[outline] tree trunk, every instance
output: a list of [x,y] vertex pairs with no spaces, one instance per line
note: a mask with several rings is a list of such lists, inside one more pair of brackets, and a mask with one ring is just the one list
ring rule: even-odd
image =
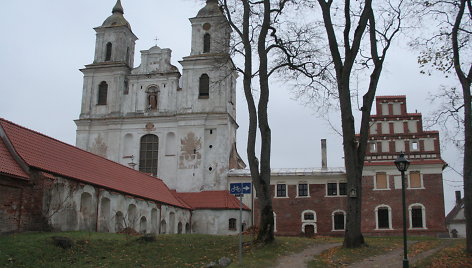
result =
[[[463,91],[464,107],[464,155],[463,170],[464,192],[464,212],[466,220],[466,251],[472,255],[472,164],[472,110],[471,105],[472,100],[470,88],[472,80],[472,66],[470,66],[467,74],[461,69],[460,50],[458,40],[458,36],[461,23],[467,4],[467,8],[472,11],[470,0],[461,0],[456,18],[452,29],[451,38],[453,50],[453,55],[454,67]],[[468,18],[466,15],[466,21]]]

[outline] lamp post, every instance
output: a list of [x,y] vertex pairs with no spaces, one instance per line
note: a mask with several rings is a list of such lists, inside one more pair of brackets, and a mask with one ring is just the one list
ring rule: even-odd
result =
[[404,156],[404,153],[401,153],[397,159],[394,162],[397,168],[401,173],[402,185],[402,196],[403,218],[403,235],[404,251],[403,268],[407,268],[409,267],[409,263],[407,255],[407,248],[406,215],[406,210],[405,189],[405,172],[408,168],[410,163]]

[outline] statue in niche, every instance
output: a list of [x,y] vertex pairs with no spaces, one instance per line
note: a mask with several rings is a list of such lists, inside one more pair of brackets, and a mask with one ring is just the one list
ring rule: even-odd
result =
[[154,111],[156,111],[158,106],[158,95],[159,91],[157,87],[155,86],[151,86],[146,90],[147,96],[147,110]]

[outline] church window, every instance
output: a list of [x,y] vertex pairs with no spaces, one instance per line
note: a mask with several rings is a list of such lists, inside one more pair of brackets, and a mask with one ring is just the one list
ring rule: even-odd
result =
[[109,61],[111,60],[112,50],[112,43],[110,42],[108,42],[106,46],[106,50],[105,61]]
[[124,81],[124,89],[123,93],[124,95],[128,95],[129,93],[129,82],[126,78]]
[[231,230],[236,230],[236,219],[234,218],[230,218],[229,221],[228,229]]
[[97,105],[106,105],[107,103],[107,98],[108,84],[104,81],[103,81],[99,84],[98,91],[98,96]]
[[209,77],[207,74],[203,74],[200,76],[199,83],[199,98],[208,98],[209,96]]
[[209,33],[206,33],[203,38],[203,53],[209,53],[210,51],[210,45],[211,37]]
[[142,137],[140,143],[140,152],[139,167],[139,171],[152,174],[153,176],[157,176],[158,158],[158,150],[159,140],[157,136],[151,134],[147,134]]

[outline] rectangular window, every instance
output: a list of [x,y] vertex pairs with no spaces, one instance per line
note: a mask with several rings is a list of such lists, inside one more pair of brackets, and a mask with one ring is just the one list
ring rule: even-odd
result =
[[339,195],[347,195],[347,183],[339,183]]
[[298,196],[303,197],[309,196],[308,195],[308,184],[304,183],[306,184],[298,184]]
[[423,228],[423,219],[422,208],[418,207],[420,208],[412,208],[411,211],[411,216],[412,228]]
[[286,184],[277,184],[277,195],[275,196],[280,197],[284,197],[288,196],[286,194]]
[[375,181],[376,179],[375,189],[388,189],[387,177],[385,173],[377,173],[376,176]]
[[328,183],[327,186],[327,192],[328,196],[333,196],[337,195],[337,183]]
[[388,229],[390,228],[389,219],[389,213],[388,208],[379,208],[377,212],[378,224],[378,229]]
[[409,148],[413,151],[418,151],[419,149],[419,145],[418,141],[412,141],[411,144],[411,148]]
[[335,213],[334,216],[334,230],[343,230],[345,229],[344,224],[344,213]]
[[422,186],[420,173],[415,171],[416,172],[411,171],[413,172],[410,172],[409,188],[421,188]]
[[397,189],[401,189],[402,187],[401,176],[394,176],[394,188]]
[[373,153],[377,152],[377,144],[374,142],[370,143],[369,142],[370,152]]
[[229,220],[229,224],[228,229],[231,230],[236,230],[236,219],[234,218],[230,218]]

